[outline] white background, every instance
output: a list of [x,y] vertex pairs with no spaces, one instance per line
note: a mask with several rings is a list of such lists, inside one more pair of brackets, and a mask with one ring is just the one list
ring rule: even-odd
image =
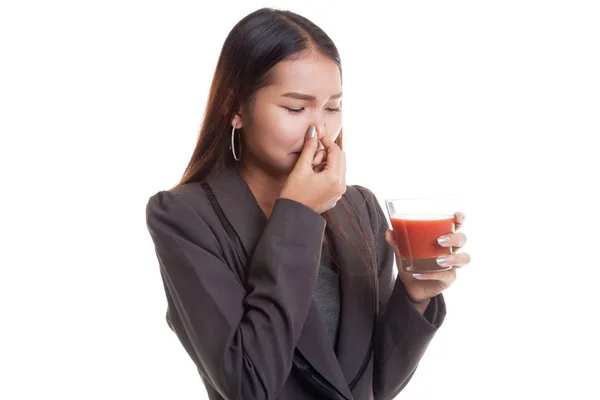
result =
[[600,279],[598,206],[600,107],[600,15],[597,1],[499,1],[339,2],[255,1],[97,1],[4,1],[0,7],[1,237],[1,284],[0,399],[198,399],[205,395],[199,375],[164,320],[166,303],[152,244],[145,225],[145,205],[149,195],[176,184],[193,150],[216,60],[227,33],[243,16],[264,5],[293,10],[318,23],[340,47],[344,71],[344,127],[348,165],[348,183],[368,186],[381,200],[423,191],[458,192],[465,198],[467,249],[474,259],[447,293],[448,317],[422,361],[417,374],[399,398],[413,400],[441,398],[462,399],[600,398],[597,382],[599,344],[597,285]]

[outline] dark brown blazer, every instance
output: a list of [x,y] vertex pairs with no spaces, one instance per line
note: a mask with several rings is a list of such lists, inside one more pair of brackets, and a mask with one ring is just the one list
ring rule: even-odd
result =
[[[294,354],[301,358],[343,398],[359,400],[374,399],[393,399],[410,380],[421,358],[445,316],[446,310],[442,294],[433,298],[425,314],[421,315],[407,298],[402,283],[393,277],[393,252],[385,241],[384,234],[388,226],[387,219],[372,192],[361,186],[348,186],[345,195],[332,210],[345,233],[357,239],[358,228],[372,237],[376,248],[378,271],[378,291],[361,262],[337,237],[331,238],[331,244],[343,267],[340,272],[340,321],[338,339],[333,347],[313,299],[326,223],[322,216],[300,203],[289,199],[277,199],[269,219],[265,215],[235,166],[208,180],[215,197],[249,257],[248,262],[239,256],[230,236],[210,203],[205,191],[199,183],[191,183],[171,191],[161,191],[150,197],[147,206],[147,225],[155,246],[168,304],[167,322],[199,370],[211,399],[272,399],[299,400],[324,398],[307,382],[302,370],[292,367]],[[355,211],[357,220],[351,222],[341,208],[343,201]]]

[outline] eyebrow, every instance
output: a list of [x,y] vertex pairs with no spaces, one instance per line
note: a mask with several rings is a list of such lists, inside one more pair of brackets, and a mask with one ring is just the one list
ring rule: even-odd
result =
[[[282,97],[287,97],[295,99],[311,101],[315,101],[316,97],[311,95],[303,94],[295,92],[289,92],[284,94],[283,93]],[[342,92],[339,93],[334,95],[329,98],[329,100],[337,99],[342,97]]]

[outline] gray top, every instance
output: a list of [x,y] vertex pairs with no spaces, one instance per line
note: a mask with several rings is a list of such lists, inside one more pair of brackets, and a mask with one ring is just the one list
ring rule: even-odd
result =
[[337,269],[331,258],[331,255],[328,244],[323,243],[321,263],[318,274],[314,296],[315,301],[328,333],[332,344],[334,345],[336,341],[338,327],[339,323],[340,307],[340,299],[339,278]]

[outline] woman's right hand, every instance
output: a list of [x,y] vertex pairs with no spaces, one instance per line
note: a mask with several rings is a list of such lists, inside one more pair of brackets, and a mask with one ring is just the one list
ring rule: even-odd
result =
[[[318,135],[315,127],[311,125],[307,131],[304,146],[297,162],[289,176],[280,194],[280,198],[286,198],[300,202],[320,214],[334,207],[346,190],[346,184],[345,180],[346,170],[345,154],[335,142],[326,133]],[[316,153],[319,149],[319,136],[326,152],[326,164],[322,170],[314,169],[313,162]]]

